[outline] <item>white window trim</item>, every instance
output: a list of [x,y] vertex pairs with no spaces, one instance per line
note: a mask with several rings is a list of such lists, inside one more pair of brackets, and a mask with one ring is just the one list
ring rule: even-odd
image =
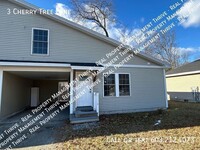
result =
[[[49,50],[50,48],[49,49],[50,44],[49,40],[50,41],[49,39],[50,35],[49,29],[41,28],[32,28],[32,32],[31,43],[31,55],[42,56],[49,56]],[[43,30],[48,31],[48,45],[47,54],[37,54],[33,53],[33,42],[34,36],[33,32],[34,34],[34,29],[39,30]]]
[[[116,95],[114,96],[105,96],[104,91],[104,75],[107,73],[103,73],[103,97],[106,98],[121,97],[131,97],[131,77],[130,73],[111,73],[115,75],[115,89]],[[129,76],[129,86],[130,94],[125,96],[120,96],[119,89],[119,74],[128,74]]]

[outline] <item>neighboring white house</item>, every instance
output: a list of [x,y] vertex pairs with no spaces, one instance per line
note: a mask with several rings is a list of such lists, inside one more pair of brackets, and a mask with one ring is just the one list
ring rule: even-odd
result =
[[[150,111],[160,109],[164,109],[168,107],[166,96],[165,73],[165,64],[158,60],[143,54],[136,55],[132,52],[125,53],[125,47],[119,51],[124,52],[123,56],[119,55],[119,52],[111,56],[111,52],[118,47],[120,43],[79,25],[64,19],[55,15],[47,15],[41,14],[33,15],[8,14],[8,10],[36,9],[38,8],[23,1],[17,0],[0,0],[0,17],[1,21],[0,26],[0,117],[4,117],[19,111],[31,105],[31,88],[36,87],[39,89],[39,104],[45,101],[60,89],[71,82],[78,77],[77,83],[70,87],[71,96],[70,97],[71,102],[83,89],[86,93],[70,105],[70,110],[71,118],[79,117],[81,109],[85,108],[90,109],[91,113],[96,114],[96,119],[98,119],[98,114],[106,114],[123,113],[141,111]],[[96,64],[97,60],[106,59],[105,64],[111,61],[114,62],[109,68],[98,74],[96,78],[91,74],[97,72],[106,66]],[[94,87],[88,88],[83,88],[76,90],[72,90],[78,87],[82,82],[86,83],[85,87],[92,84],[97,81],[102,81]],[[117,69],[116,68],[121,61],[130,59],[124,65]],[[89,68],[91,72],[80,77],[78,76]],[[103,75],[108,73],[108,69],[115,71],[107,77]],[[89,77],[92,80],[85,80]]]

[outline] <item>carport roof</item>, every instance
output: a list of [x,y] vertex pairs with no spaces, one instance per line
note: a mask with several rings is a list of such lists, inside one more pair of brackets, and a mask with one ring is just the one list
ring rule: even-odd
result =
[[0,62],[11,62],[16,63],[14,62],[19,63],[45,63],[49,64],[47,63],[51,64],[49,63],[60,64],[64,64],[72,66],[81,66],[96,67],[104,67],[100,65],[95,64],[97,63],[93,63],[79,62],[63,62],[49,61],[35,61],[21,60],[0,60]]

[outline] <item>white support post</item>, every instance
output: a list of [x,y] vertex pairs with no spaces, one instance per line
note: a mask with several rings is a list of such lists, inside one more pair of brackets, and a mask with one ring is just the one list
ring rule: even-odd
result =
[[94,102],[94,106],[93,107],[96,112],[97,110],[97,105],[96,92],[93,93]]
[[1,111],[2,105],[2,95],[3,81],[3,70],[0,70],[0,117],[1,115],[2,109]]
[[99,109],[99,93],[96,93],[96,98],[97,102],[96,100],[96,106],[98,115],[99,117],[99,112],[100,114]]
[[168,101],[167,92],[166,79],[165,69],[163,69],[163,73],[164,79],[163,78],[164,82],[164,91],[166,102],[166,108],[168,108]]
[[99,117],[99,93],[94,92],[94,111],[95,109]]
[[116,93],[116,97],[119,97],[119,74],[117,73],[115,73],[115,87],[116,91],[115,89]]
[[70,85],[72,85],[72,86],[70,86],[70,94],[71,94],[70,97],[70,114],[73,114],[74,108],[74,103],[72,102],[73,100],[73,84],[72,84],[73,82],[73,77],[74,73],[73,75],[73,70],[71,70],[70,75],[70,82],[71,84]]

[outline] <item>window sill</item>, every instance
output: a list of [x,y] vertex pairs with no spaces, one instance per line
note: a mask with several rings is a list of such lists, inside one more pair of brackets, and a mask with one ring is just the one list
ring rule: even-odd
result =
[[49,57],[51,55],[47,54],[31,54],[31,56],[44,56]]
[[103,98],[116,98],[127,97],[131,97],[131,95],[127,96],[117,96],[119,97],[115,96],[103,96]]

